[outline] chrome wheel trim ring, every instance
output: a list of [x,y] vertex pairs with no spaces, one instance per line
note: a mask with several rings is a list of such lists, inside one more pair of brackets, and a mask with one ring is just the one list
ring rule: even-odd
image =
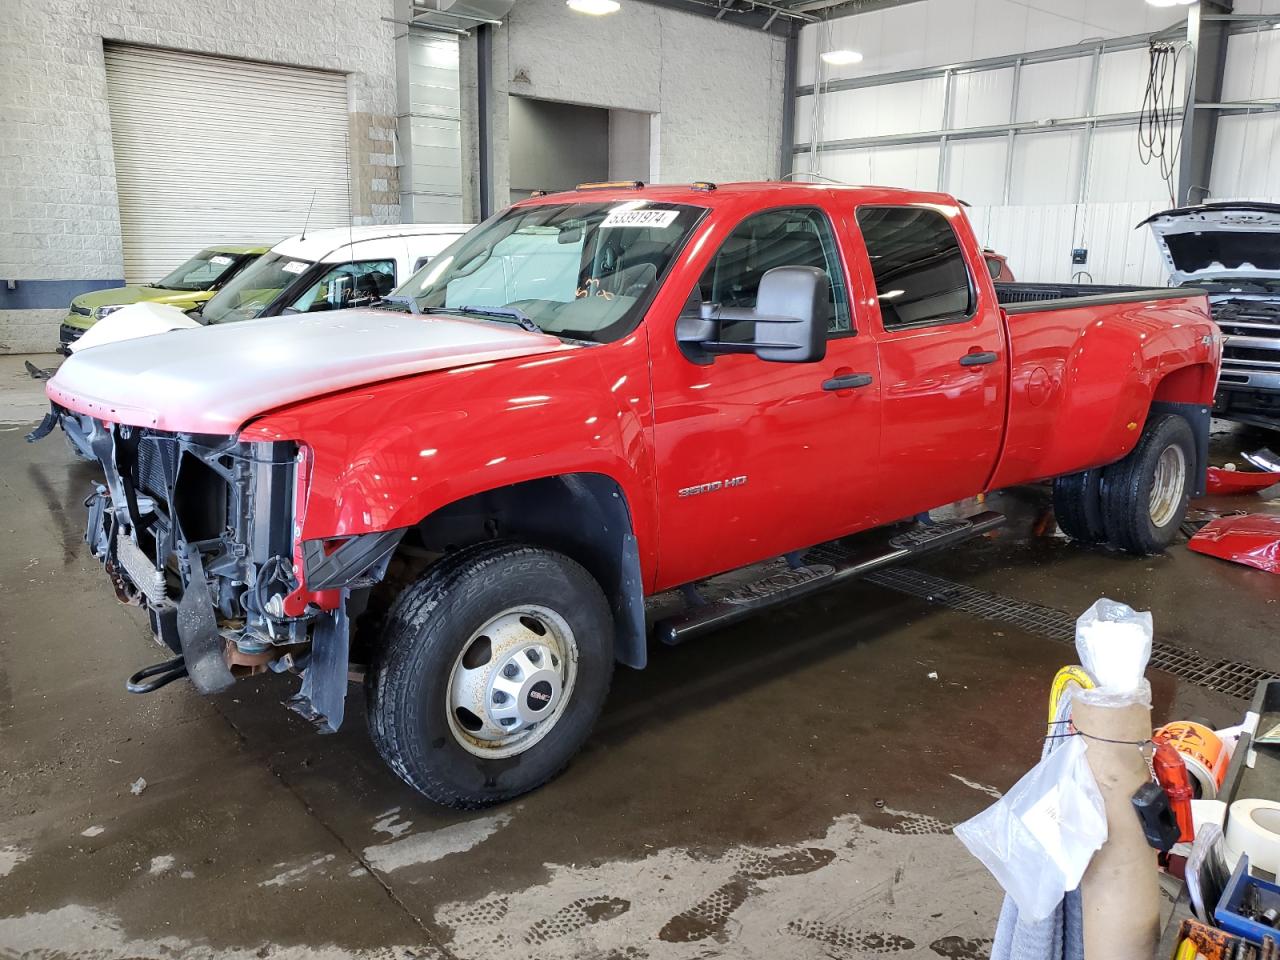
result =
[[1187,461],[1183,450],[1178,444],[1171,444],[1162,451],[1155,468],[1149,503],[1149,515],[1152,523],[1157,527],[1164,527],[1176,516],[1185,490]]
[[523,605],[501,611],[476,630],[458,652],[449,676],[445,708],[449,728],[458,744],[473,755],[487,759],[499,759],[524,753],[548,734],[563,715],[571,699],[577,675],[578,650],[573,631],[561,615],[542,605]]

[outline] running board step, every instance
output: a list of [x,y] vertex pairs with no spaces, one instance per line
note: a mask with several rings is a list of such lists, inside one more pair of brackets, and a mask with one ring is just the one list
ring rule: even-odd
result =
[[1001,513],[986,511],[965,519],[940,521],[919,526],[873,543],[833,542],[817,546],[805,552],[802,565],[747,584],[716,600],[691,608],[654,624],[655,635],[668,645],[677,645],[702,634],[748,618],[763,609],[791,601],[917,557],[982,535],[1002,525],[1006,518]]

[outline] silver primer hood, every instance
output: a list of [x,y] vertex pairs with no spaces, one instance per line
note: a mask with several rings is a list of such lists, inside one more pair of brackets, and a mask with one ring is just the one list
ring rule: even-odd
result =
[[525,331],[512,325],[446,316],[424,316],[385,311],[352,309],[332,312],[293,315],[182,330],[105,344],[73,353],[46,386],[47,397],[66,408],[113,422],[178,432],[231,435],[254,416],[294,402],[394,378],[576,348],[546,334]]
[[1149,225],[1169,271],[1172,285],[1178,286],[1204,281],[1259,280],[1280,280],[1280,204],[1256,202],[1221,202],[1173,209],[1154,214],[1137,226]]

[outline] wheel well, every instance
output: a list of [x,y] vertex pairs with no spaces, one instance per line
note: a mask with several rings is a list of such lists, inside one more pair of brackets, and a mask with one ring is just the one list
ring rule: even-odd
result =
[[615,659],[628,666],[642,669],[647,659],[643,587],[638,548],[625,495],[614,479],[600,474],[578,473],[535,479],[478,493],[440,508],[419,522],[397,552],[435,555],[494,538],[514,539],[560,551],[582,565],[598,581],[608,600],[615,620]]
[[1214,384],[1214,367],[1210,364],[1192,364],[1169,372],[1157,383],[1152,400],[1177,403],[1206,403],[1205,396],[1211,397]]

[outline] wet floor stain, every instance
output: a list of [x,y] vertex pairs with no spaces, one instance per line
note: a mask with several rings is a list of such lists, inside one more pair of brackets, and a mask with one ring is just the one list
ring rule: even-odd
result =
[[818,848],[806,848],[773,856],[766,856],[757,851],[735,851],[734,856],[740,863],[739,873],[730,881],[690,908],[670,920],[659,933],[659,939],[668,942],[694,942],[711,938],[722,939],[731,916],[757,889],[754,882],[772,877],[795,876],[815,871],[834,860],[835,852]]
[[[854,814],[837,817],[823,836],[772,848],[738,845],[717,853],[680,848],[661,850],[643,858],[584,865],[548,865],[549,880],[531,888],[438,907],[432,923],[443,931],[443,945],[457,956],[477,960],[524,955],[534,946],[539,960],[642,960],[690,960],[707,957],[776,958],[937,957],[924,943],[960,933],[977,941],[987,934],[998,903],[995,886],[935,817],[892,811],[893,820],[928,826],[916,833],[871,827]],[[971,905],[963,917],[936,911],[936,898]]]
[[965,938],[957,936],[947,936],[934,941],[929,945],[929,949],[934,953],[949,960],[985,960],[989,957],[993,942],[992,938]]
[[269,879],[260,882],[257,886],[264,887],[294,885],[301,884],[336,859],[335,854],[324,854],[308,859],[301,863],[291,866],[284,863],[275,864],[277,868],[285,868]]
[[891,818],[890,822],[886,825],[886,829],[892,833],[915,836],[950,833],[954,824],[945,822],[933,816],[919,813],[893,810],[886,808],[883,812]]
[[794,936],[824,944],[832,949],[828,952],[828,956],[842,960],[874,955],[892,955],[914,950],[915,942],[907,937],[896,934],[876,931],[870,932],[833,925],[819,921],[790,921],[785,931]]
[[24,960],[113,960],[118,957],[133,960],[244,960],[383,960],[445,960],[437,951],[415,946],[392,946],[352,951],[324,945],[298,946],[257,943],[241,947],[214,947],[199,941],[176,936],[142,938],[130,936],[116,917],[85,906],[70,905],[47,912],[0,919],[0,940],[4,956],[20,957]]
[[734,912],[745,903],[752,891],[752,885],[744,878],[735,878],[712,892],[684,911],[669,920],[658,933],[659,940],[674,943],[696,942],[711,938],[723,939],[727,932],[726,927]]
[[533,924],[523,938],[527,944],[540,944],[572,934],[589,925],[613,919],[630,910],[630,901],[617,897],[603,896],[581,897],[549,917]]
[[0,848],[0,877],[7,876],[16,867],[29,858],[29,851],[15,845],[8,845]]
[[387,843],[365,847],[364,859],[370,868],[385,873],[415,865],[433,862],[450,855],[466,852],[491,837],[512,820],[512,813],[502,813],[490,816],[481,817],[438,829],[405,836]]

